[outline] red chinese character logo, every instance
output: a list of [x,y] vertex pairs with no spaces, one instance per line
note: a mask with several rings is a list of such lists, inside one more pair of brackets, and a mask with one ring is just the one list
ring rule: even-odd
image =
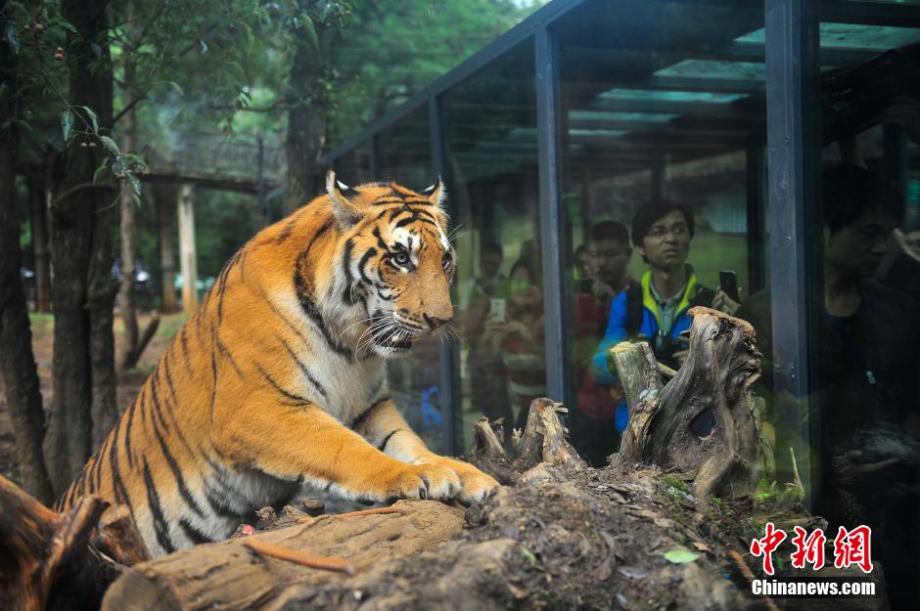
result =
[[791,541],[795,548],[791,556],[791,562],[793,567],[799,569],[803,569],[807,563],[812,565],[813,570],[820,570],[825,564],[825,550],[824,546],[827,539],[824,533],[821,529],[817,529],[810,534],[803,528],[799,526],[794,526],[794,530],[796,534]]
[[839,527],[837,536],[834,541],[834,566],[838,568],[846,568],[855,563],[865,573],[870,573],[873,567],[871,559],[871,527],[862,525],[848,531],[843,526]]
[[761,539],[754,539],[751,544],[750,549],[750,553],[756,557],[763,556],[763,571],[768,575],[773,575],[774,573],[772,554],[787,537],[787,535],[782,529],[776,529],[772,521],[765,524],[765,536]]

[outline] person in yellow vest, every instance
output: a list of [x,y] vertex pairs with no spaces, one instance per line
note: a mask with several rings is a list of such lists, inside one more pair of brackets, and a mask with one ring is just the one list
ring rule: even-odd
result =
[[[635,214],[632,224],[632,242],[649,267],[640,280],[618,295],[611,304],[605,334],[592,359],[591,370],[597,384],[612,387],[619,382],[607,364],[606,350],[624,340],[643,340],[650,344],[659,362],[678,369],[688,346],[679,335],[690,327],[691,320],[687,313],[692,306],[703,305],[732,314],[740,306],[721,290],[715,291],[701,284],[692,266],[687,263],[695,227],[693,212],[685,206],[663,199],[657,199],[644,204]],[[616,428],[622,433],[628,421],[628,413],[624,402],[617,407]]]

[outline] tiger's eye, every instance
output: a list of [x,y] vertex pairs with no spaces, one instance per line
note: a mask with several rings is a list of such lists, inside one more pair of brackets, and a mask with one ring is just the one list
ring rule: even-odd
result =
[[398,251],[393,257],[394,262],[399,265],[404,266],[410,262],[410,258],[408,254],[404,251]]

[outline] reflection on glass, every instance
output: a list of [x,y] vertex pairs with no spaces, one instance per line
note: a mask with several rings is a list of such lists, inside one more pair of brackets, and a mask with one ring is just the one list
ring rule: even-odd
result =
[[371,181],[373,180],[371,169],[371,146],[368,141],[357,146],[336,160],[334,164],[334,169],[337,175],[347,184],[356,185]]
[[[574,444],[593,464],[601,465],[616,448],[629,416],[615,372],[608,368],[605,349],[623,340],[647,340],[661,363],[679,368],[687,345],[681,334],[691,324],[686,310],[697,304],[734,312],[743,297],[760,288],[764,279],[762,225],[765,67],[762,40],[745,41],[745,37],[763,28],[762,10],[669,2],[590,2],[558,24],[564,119],[564,184],[569,282],[566,288],[567,317],[568,401],[572,406]],[[720,272],[742,290],[729,296],[720,290]]]
[[[920,262],[917,184],[920,159],[917,155],[920,127],[920,22],[876,24],[875,19],[888,16],[883,5],[864,14],[866,23],[821,23],[822,96],[814,111],[820,112],[822,169],[820,203],[823,244],[814,244],[824,268],[819,315],[809,336],[813,360],[813,413],[820,426],[815,437],[822,471],[815,510],[828,519],[832,530],[866,524],[872,528],[873,556],[884,572],[891,609],[913,608],[920,594],[920,573],[914,560],[920,550],[920,538],[914,526],[920,517],[917,486],[920,481],[920,317]],[[849,56],[839,54],[839,49],[857,49],[864,52]]]
[[[445,435],[447,414],[445,410],[447,400],[441,387],[441,334],[435,334],[417,342],[406,358],[388,361],[388,380],[392,397],[407,421],[434,452],[445,452],[448,446]],[[426,105],[377,135],[375,156],[378,174],[374,180],[393,181],[420,192],[436,179],[432,170],[428,114],[427,106]]]
[[492,419],[504,418],[506,433],[514,425],[520,426],[531,399],[545,395],[543,312],[537,210],[538,197],[536,112],[532,40],[519,46],[443,96],[443,115],[451,193],[460,262],[456,290],[457,316],[463,336],[461,351],[462,404],[456,429],[465,436],[458,445],[468,446],[473,422],[484,414]]

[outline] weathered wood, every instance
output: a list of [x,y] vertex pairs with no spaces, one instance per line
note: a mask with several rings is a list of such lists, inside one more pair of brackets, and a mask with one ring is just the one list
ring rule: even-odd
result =
[[521,439],[515,443],[516,456],[513,465],[516,470],[524,471],[544,462],[553,465],[570,465],[582,469],[586,465],[566,439],[566,432],[559,419],[557,413],[567,411],[562,404],[546,398],[538,398],[531,402],[528,418]]
[[[248,536],[224,542],[199,546],[135,566],[114,584],[105,596],[101,609],[115,611],[129,611],[145,609],[247,609],[265,607],[286,587],[295,584],[314,587],[345,578],[341,574],[309,568],[287,561],[263,556],[245,546]],[[359,574],[383,559],[404,558],[435,547],[460,531],[463,523],[463,509],[434,501],[399,501],[389,513],[365,512],[353,519],[331,515],[309,518],[304,524],[250,536],[259,541],[302,553],[347,559]]]
[[27,611],[49,609],[97,609],[107,587],[118,577],[127,563],[146,560],[148,556],[138,533],[126,513],[115,512],[100,524],[100,519],[109,505],[100,498],[92,496],[82,498],[68,513],[59,514],[46,507],[0,475],[0,559],[0,608],[15,611]]
[[630,413],[630,421],[622,436],[619,452],[620,459],[629,462],[642,462],[642,450],[645,446],[650,425],[659,405],[657,400],[658,394],[663,386],[656,360],[649,344],[645,342],[621,342],[608,351],[608,362],[617,369]]
[[631,410],[630,422],[624,434],[618,460],[648,463],[695,473],[694,485],[697,499],[702,503],[711,496],[729,492],[735,495],[747,494],[756,482],[759,471],[758,448],[759,421],[749,388],[760,376],[760,354],[754,345],[755,331],[749,323],[709,308],[695,307],[688,312],[694,318],[689,331],[689,349],[686,361],[667,384],[662,386],[655,358],[647,344],[620,344],[612,349],[610,357],[620,373]]

